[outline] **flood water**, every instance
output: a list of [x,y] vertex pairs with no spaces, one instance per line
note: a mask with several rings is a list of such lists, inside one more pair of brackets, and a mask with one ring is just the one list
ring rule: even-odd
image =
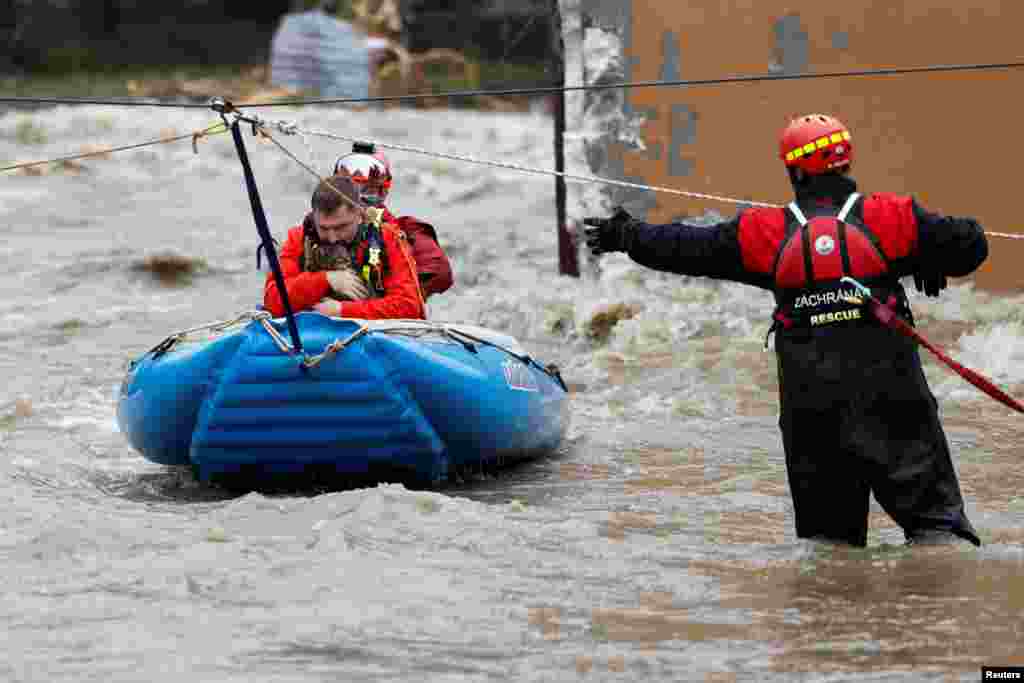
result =
[[[456,286],[430,302],[432,319],[479,324],[510,333],[544,362],[556,362],[574,391],[569,439],[557,454],[496,475],[481,475],[428,492],[390,485],[347,491],[235,496],[141,459],[116,428],[114,397],[127,363],[173,331],[232,317],[260,302],[264,275],[255,269],[256,232],[230,136],[160,145],[0,179],[0,505],[0,625],[4,642],[0,679],[15,681],[622,681],[805,681],[977,680],[981,665],[1024,665],[1024,461],[1022,420],[927,357],[927,373],[938,398],[970,516],[985,546],[912,548],[874,502],[869,547],[859,551],[796,540],[778,427],[774,354],[762,349],[772,299],[753,288],[648,272],[619,254],[588,264],[582,279],[558,277],[553,179],[394,151],[392,209],[434,222],[454,263]],[[265,113],[316,129],[543,168],[553,168],[551,121],[538,114],[282,109]],[[0,116],[0,161],[25,161],[190,132],[217,122],[212,113],[77,106]],[[955,284],[938,301],[912,297],[920,328],[964,363],[1024,397],[1024,301]],[[315,180],[273,146],[245,135],[271,226],[278,238],[304,215]],[[287,137],[281,141],[323,173],[345,149],[343,143]],[[160,279],[146,263],[169,254],[193,267],[186,277]]]

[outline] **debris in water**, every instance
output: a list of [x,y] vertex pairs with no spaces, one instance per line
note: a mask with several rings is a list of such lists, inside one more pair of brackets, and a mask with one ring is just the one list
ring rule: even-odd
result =
[[14,430],[19,419],[30,417],[34,413],[32,403],[28,399],[20,398],[15,401],[13,405],[13,412],[4,415],[0,415],[0,429],[5,430]]
[[165,252],[148,256],[133,266],[133,270],[148,272],[152,274],[165,285],[179,285],[188,284],[192,276],[207,269],[207,263],[202,259],[171,252]]
[[60,322],[54,327],[59,331],[69,335],[78,332],[86,326],[86,322],[78,318],[73,318]]
[[637,315],[641,309],[639,305],[618,303],[599,308],[585,325],[586,336],[590,339],[599,342],[603,342],[607,340],[615,326],[622,320],[631,319]]
[[30,400],[26,398],[18,398],[14,404],[14,417],[21,418],[30,417],[34,411],[33,406]]
[[79,175],[87,168],[78,160],[74,160],[68,159],[57,162],[54,166],[54,169],[66,173],[73,175]]
[[436,512],[440,509],[440,504],[432,498],[424,496],[417,499],[416,506],[419,510],[421,512],[428,514]]

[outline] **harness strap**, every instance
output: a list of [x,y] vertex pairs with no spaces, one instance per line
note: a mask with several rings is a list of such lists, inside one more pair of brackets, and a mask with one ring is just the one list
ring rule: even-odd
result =
[[807,226],[808,221],[796,202],[794,201],[787,205],[787,207],[792,213],[798,222],[801,227]]
[[[848,197],[837,216],[837,220],[841,222],[845,222],[846,218],[861,195],[855,192]],[[786,206],[792,213],[801,227],[806,226],[808,222],[807,218],[799,207],[796,201],[793,201]]]
[[861,195],[855,192],[848,197],[842,208],[837,216],[837,220],[841,222],[845,222],[847,216],[852,209],[854,205]]
[[795,321],[784,313],[781,309],[777,309],[773,312],[772,317],[773,321],[765,337],[764,348],[766,351],[768,348],[769,340],[772,334],[781,326],[783,329],[787,330],[794,326]]

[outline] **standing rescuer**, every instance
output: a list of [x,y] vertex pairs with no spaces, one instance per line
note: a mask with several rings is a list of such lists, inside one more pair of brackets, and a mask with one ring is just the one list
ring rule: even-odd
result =
[[964,510],[963,501],[935,400],[926,381],[915,341],[879,324],[857,298],[858,291],[840,279],[849,276],[867,286],[912,326],[913,319],[900,278],[913,276],[917,290],[934,297],[946,286],[946,278],[970,275],[986,258],[989,250],[983,228],[972,218],[947,217],[924,210],[912,197],[885,193],[861,195],[849,172],[853,157],[852,137],[844,124],[832,116],[813,114],[794,119],[781,133],[780,150],[796,199],[785,208],[753,208],[742,211],[734,218],[708,227],[646,224],[618,207],[610,218],[585,218],[587,243],[594,255],[622,250],[638,263],[657,270],[736,281],[772,291],[777,302],[771,329],[776,332],[781,429],[798,536],[866,546],[870,492],[903,530],[909,543],[966,541],[981,543]]

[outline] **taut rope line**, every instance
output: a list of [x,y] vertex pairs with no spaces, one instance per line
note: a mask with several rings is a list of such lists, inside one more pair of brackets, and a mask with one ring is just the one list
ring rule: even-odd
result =
[[0,172],[3,172],[49,164],[67,162],[91,157],[104,156],[117,152],[131,150],[159,144],[169,143],[191,138],[194,153],[198,153],[197,141],[211,135],[225,133],[229,131],[223,123],[217,123],[205,129],[182,135],[157,139],[135,144],[101,149],[79,154],[64,156],[52,159],[21,163],[0,167]]
[[[324,98],[282,99],[270,102],[246,103],[247,107],[305,106],[331,104],[352,104],[407,100],[540,94],[580,91],[659,87],[688,87],[756,82],[899,75],[967,71],[1007,70],[1024,67],[1024,60],[1006,62],[900,67],[794,74],[758,74],[687,80],[662,80],[590,84],[571,86],[550,86],[480,90],[411,93],[399,95],[349,98]],[[206,108],[205,104],[163,101],[155,98],[82,98],[58,97],[2,96],[0,103],[57,104],[172,107],[185,109]]]

